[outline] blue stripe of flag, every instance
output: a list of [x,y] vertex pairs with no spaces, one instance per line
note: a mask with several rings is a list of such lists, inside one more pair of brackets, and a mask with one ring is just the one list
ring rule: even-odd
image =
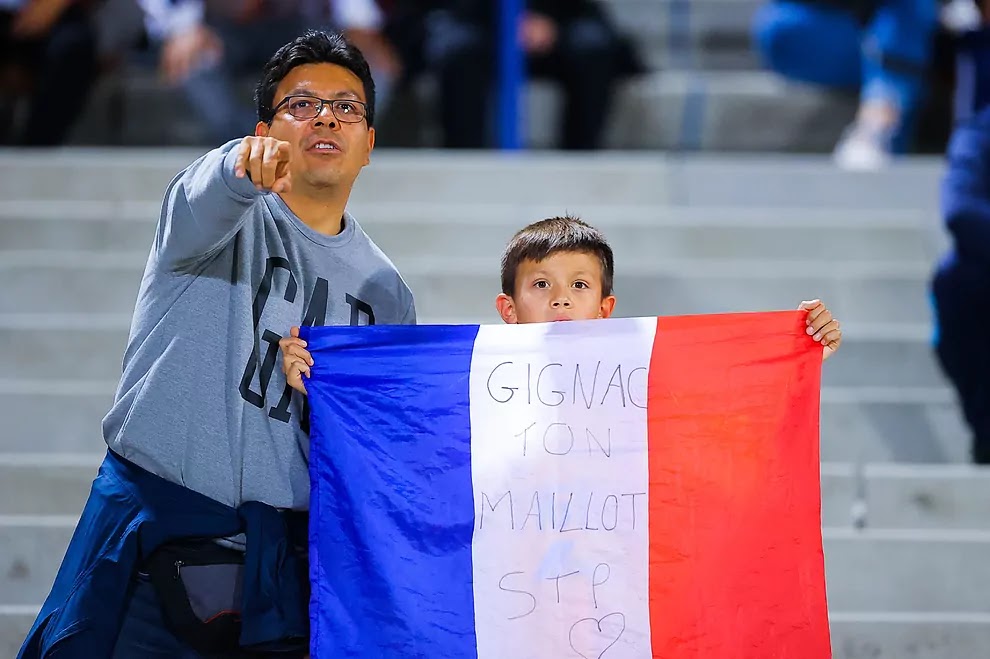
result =
[[[314,658],[431,657],[477,657],[473,595],[472,541],[474,514],[470,449],[471,445],[469,388],[471,359],[478,326],[371,326],[306,328],[301,331],[316,364],[306,385],[310,400],[310,507],[311,647]],[[378,366],[379,359],[387,356],[388,370]]]

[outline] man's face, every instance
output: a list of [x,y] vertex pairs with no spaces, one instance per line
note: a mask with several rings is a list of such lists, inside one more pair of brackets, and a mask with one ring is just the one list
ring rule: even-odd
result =
[[614,296],[602,297],[602,264],[596,256],[582,252],[557,252],[538,262],[529,260],[521,262],[517,269],[515,291],[513,296],[500,295],[496,303],[503,320],[508,323],[527,323],[606,318],[611,315],[615,302]]
[[[361,170],[370,160],[370,153],[374,145],[374,129],[369,128],[366,119],[356,123],[345,123],[336,118],[329,104],[325,104],[319,115],[311,119],[300,119],[293,116],[285,105],[278,109],[270,126],[263,123],[257,124],[256,135],[269,136],[288,142],[292,148],[290,168],[294,191],[301,191],[307,188],[316,189],[352,184]],[[304,95],[330,100],[339,99],[366,102],[363,85],[359,78],[346,68],[333,64],[319,63],[296,66],[278,85],[273,101],[273,108],[289,95]]]

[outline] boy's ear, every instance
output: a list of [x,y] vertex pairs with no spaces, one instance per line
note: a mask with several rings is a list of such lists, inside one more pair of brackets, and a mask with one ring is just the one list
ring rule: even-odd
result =
[[255,136],[262,137],[267,137],[269,133],[270,127],[265,123],[260,121],[256,124],[255,131]]
[[495,305],[503,321],[508,324],[516,324],[518,321],[514,306],[514,302],[511,297],[503,293],[497,296],[495,303]]
[[615,296],[606,296],[602,301],[600,307],[600,318],[609,318],[614,310],[616,300]]

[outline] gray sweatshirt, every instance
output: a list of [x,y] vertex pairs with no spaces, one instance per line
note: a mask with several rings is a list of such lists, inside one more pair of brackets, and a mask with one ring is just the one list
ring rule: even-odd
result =
[[295,325],[415,324],[414,298],[395,268],[350,215],[345,213],[342,233],[331,237],[311,230],[292,213],[277,194],[258,192],[249,180],[234,177],[235,141],[203,156],[175,178],[167,189],[155,238],[138,295],[115,402],[103,422],[104,438],[110,448],[153,473],[231,506],[253,499],[281,508],[308,509],[308,425],[304,396],[287,387],[277,341]]

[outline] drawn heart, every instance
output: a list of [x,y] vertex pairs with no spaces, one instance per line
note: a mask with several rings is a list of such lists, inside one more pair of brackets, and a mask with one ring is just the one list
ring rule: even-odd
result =
[[[599,619],[593,618],[587,618],[577,621],[571,628],[569,632],[569,643],[576,654],[585,659],[601,659],[610,648],[615,645],[625,630],[626,625],[624,613],[619,612],[613,612]],[[578,649],[575,642],[583,647],[584,651]],[[604,645],[601,650],[596,649]]]

